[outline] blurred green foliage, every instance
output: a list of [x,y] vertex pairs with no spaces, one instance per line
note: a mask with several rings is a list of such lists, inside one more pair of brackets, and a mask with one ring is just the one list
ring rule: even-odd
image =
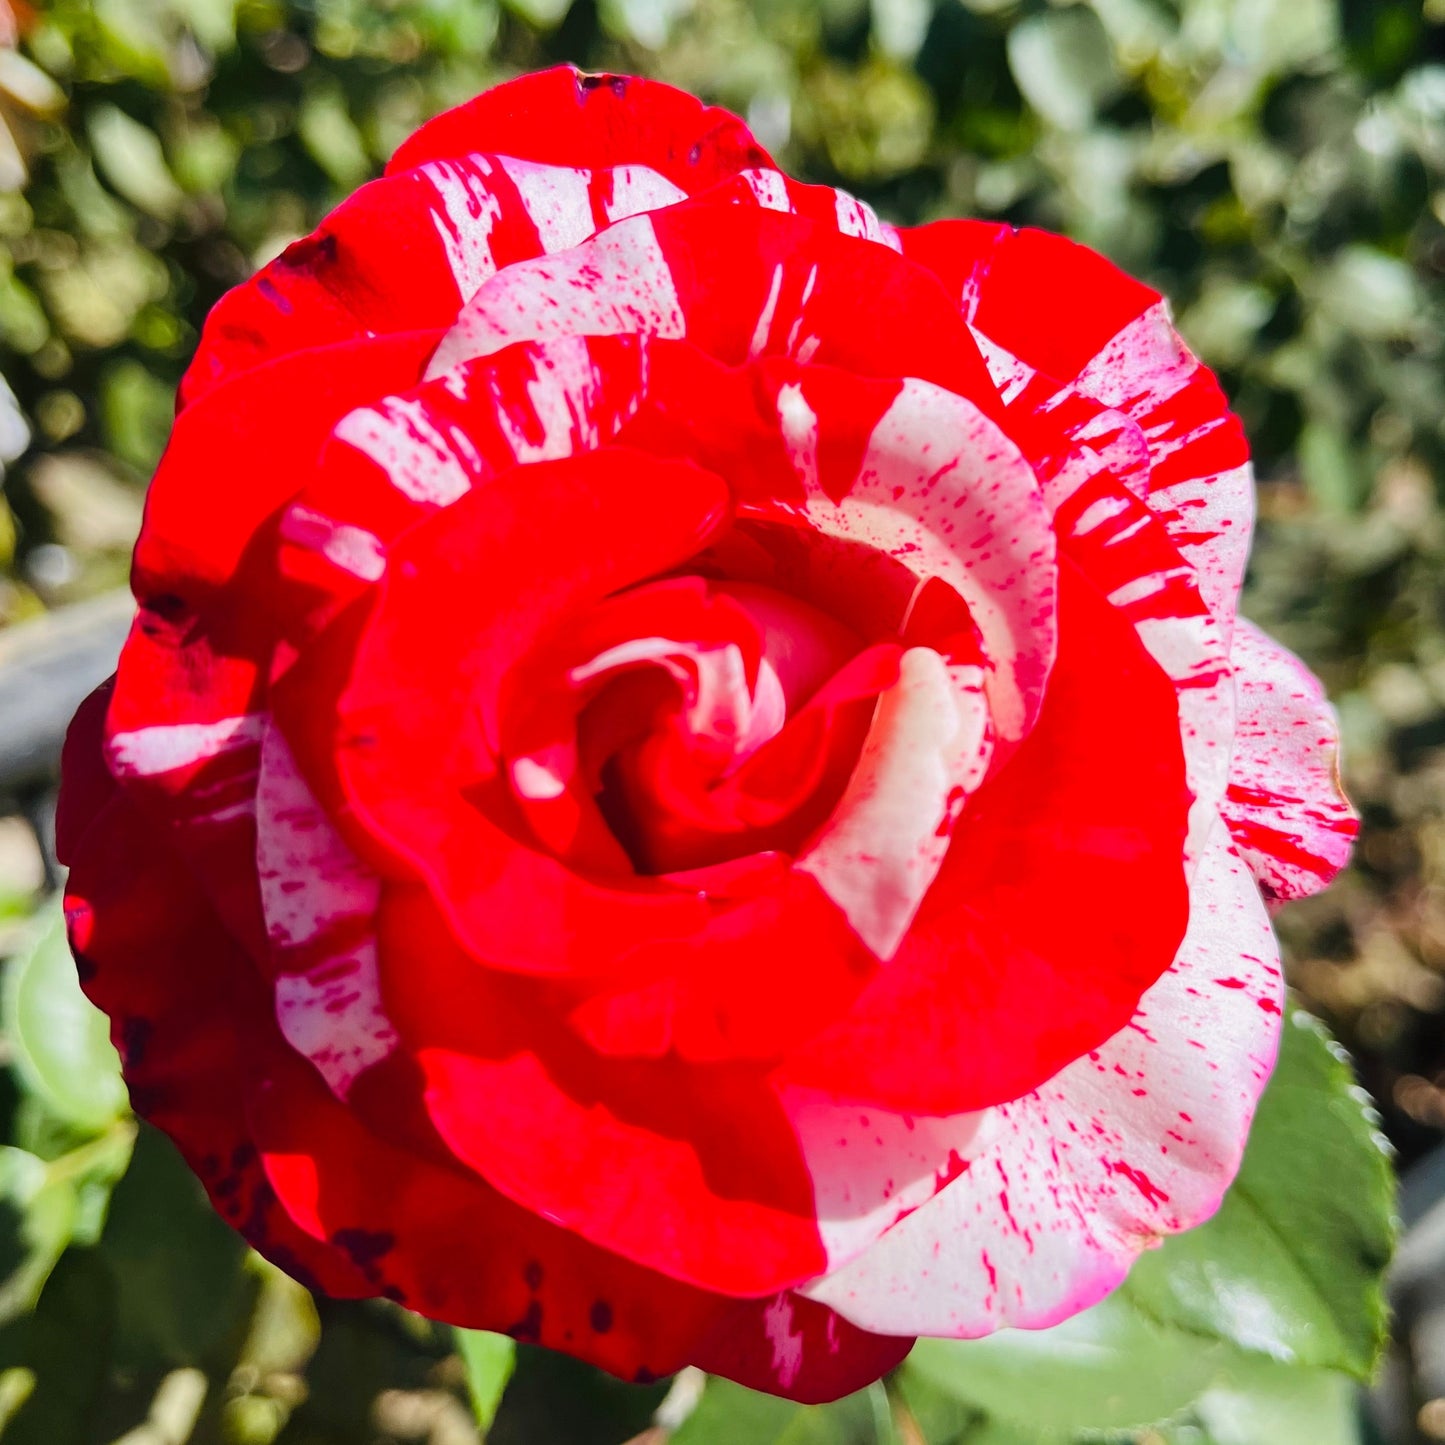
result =
[[[1438,1140],[1445,1118],[1445,214],[1445,0],[204,0],[1,0],[0,82],[0,369],[16,400],[0,396],[0,626],[122,581],[148,474],[165,441],[173,388],[212,302],[372,173],[420,120],[510,73],[559,61],[656,74],[740,111],[789,171],[854,190],[898,222],[965,213],[1043,224],[1085,240],[1169,293],[1188,339],[1220,375],[1251,433],[1261,479],[1260,521],[1246,609],[1321,670],[1342,708],[1350,785],[1368,820],[1356,865],[1330,894],[1282,915],[1294,983],[1351,1043],[1407,1157]],[[486,1341],[461,1341],[388,1307],[321,1305],[247,1254],[213,1219],[167,1145],[129,1120],[102,1034],[65,987],[56,934],[16,931],[41,879],[19,832],[0,826],[0,948],[30,940],[7,977],[0,1125],[0,1432],[7,1441],[328,1445],[407,1440],[456,1445],[476,1438],[465,1401],[494,1402],[513,1361]],[[713,1385],[688,1439],[1012,1443],[1034,1438],[934,1389],[917,1371],[898,1388],[822,1412],[735,1398]],[[619,1439],[645,1428],[659,1397],[588,1381],[551,1358],[521,1350],[492,1436],[517,1440]],[[1197,1443],[1350,1439],[1343,1396],[1323,1383],[1300,1398],[1219,1388],[1177,1436]],[[156,1219],[184,1245],[158,1252]]]

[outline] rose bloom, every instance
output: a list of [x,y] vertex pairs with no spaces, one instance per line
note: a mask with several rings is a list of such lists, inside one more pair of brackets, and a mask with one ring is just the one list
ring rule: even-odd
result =
[[1335,727],[1318,685],[1294,658],[1235,615],[1253,508],[1246,442],[1215,381],[1179,341],[1161,298],[1087,249],[1046,233],[969,220],[895,230],[853,197],[783,176],[738,119],[658,83],[558,69],[501,86],[422,127],[376,180],[214,309],[187,377],[133,562],[138,615],[114,677],[81,708],[67,742],[59,822],[72,941],[87,992],[110,1016],[136,1109],[173,1138],[225,1217],[282,1269],[332,1296],[384,1295],[444,1322],[512,1333],[643,1381],[692,1363],[764,1390],[817,1401],[863,1386],[900,1361],[916,1334],[963,1337],[1059,1322],[1117,1286],[1140,1251],[1212,1214],[1233,1175],[1278,1043],[1284,990],[1265,903],[1317,890],[1343,863],[1356,822],[1337,789]]

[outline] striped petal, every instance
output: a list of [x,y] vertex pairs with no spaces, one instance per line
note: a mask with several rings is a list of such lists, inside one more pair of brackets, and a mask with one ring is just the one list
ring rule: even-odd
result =
[[1148,501],[1199,578],[1202,593],[1228,641],[1248,547],[1253,515],[1253,488],[1244,433],[1211,373],[1194,358],[1174,331],[1166,301],[1083,246],[1043,232],[977,222],[947,221],[900,232],[904,254],[931,268],[947,286],[972,328],[987,341],[996,375],[1007,373],[1017,386],[1041,372],[1059,389],[1072,390],[1122,414],[1138,429],[1149,451]]
[[1147,992],[1129,1026],[1031,1095],[993,1111],[967,1156],[965,1169],[935,1199],[907,1216],[853,1264],[811,1283],[804,1292],[866,1329],[973,1338],[1004,1326],[1047,1327],[1093,1304],[1122,1280],[1134,1258],[1160,1236],[1195,1226],[1213,1213],[1238,1168],[1250,1119],[1273,1064],[1284,1002],[1277,945],[1250,874],[1218,825],[1194,878],[1189,929],[1171,969]]
[[1317,678],[1288,651],[1242,618],[1235,628],[1233,654],[1240,714],[1223,813],[1238,850],[1250,867],[1267,899],[1279,902],[1312,894],[1326,886],[1347,860],[1359,826],[1358,816],[1340,789],[1338,722]]

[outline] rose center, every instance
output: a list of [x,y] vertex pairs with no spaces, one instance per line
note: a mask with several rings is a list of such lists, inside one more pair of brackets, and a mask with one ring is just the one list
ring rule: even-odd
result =
[[670,874],[710,867],[761,852],[796,854],[835,806],[859,754],[878,692],[897,676],[896,647],[867,647],[855,633],[804,601],[765,585],[688,577],[650,583],[606,600],[534,660],[516,686],[523,720],[504,744],[514,793],[540,842],[590,871]]

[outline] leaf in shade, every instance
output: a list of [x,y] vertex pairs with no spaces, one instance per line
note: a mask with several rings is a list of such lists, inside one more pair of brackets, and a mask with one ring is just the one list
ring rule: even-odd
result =
[[257,1289],[257,1278],[243,1268],[247,1251],[244,1242],[211,1208],[200,1185],[169,1140],[149,1126],[141,1126],[130,1168],[115,1190],[98,1252],[112,1270],[117,1290],[118,1325],[117,1348],[123,1363],[159,1362],[172,1367],[202,1365],[247,1322]]

